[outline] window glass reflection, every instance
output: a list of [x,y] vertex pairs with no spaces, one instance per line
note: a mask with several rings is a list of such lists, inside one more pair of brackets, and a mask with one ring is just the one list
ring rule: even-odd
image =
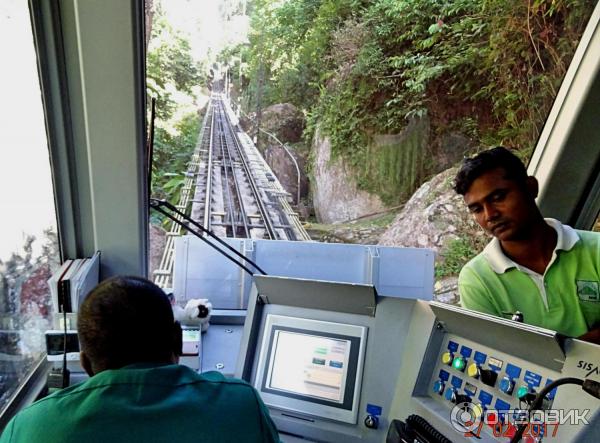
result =
[[5,407],[29,373],[45,355],[44,331],[51,328],[51,304],[47,281],[59,263],[56,221],[49,157],[34,46],[27,2],[20,0],[3,0],[0,4],[0,39],[5,66],[11,69],[0,69],[0,94],[2,101],[0,112],[0,209],[3,215],[0,221],[0,412]]

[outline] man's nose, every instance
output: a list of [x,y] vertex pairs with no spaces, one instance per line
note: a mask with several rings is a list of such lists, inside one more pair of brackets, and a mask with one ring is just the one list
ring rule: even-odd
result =
[[495,205],[491,204],[485,204],[484,207],[484,212],[485,220],[488,221],[492,221],[499,217],[499,212]]

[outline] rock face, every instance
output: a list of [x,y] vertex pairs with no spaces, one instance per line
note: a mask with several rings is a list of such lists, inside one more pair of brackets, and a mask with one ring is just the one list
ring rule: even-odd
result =
[[[439,265],[443,263],[452,240],[463,240],[469,243],[475,251],[480,250],[489,240],[482,230],[478,227],[469,214],[465,207],[461,196],[456,194],[451,187],[457,168],[450,168],[423,184],[411,198],[381,238],[379,244],[389,246],[414,247],[421,247],[430,248],[436,251],[436,263]],[[458,301],[458,296],[456,292],[456,277],[451,277],[436,282],[436,291],[440,294],[437,298],[441,301],[453,303]]]
[[448,240],[458,239],[460,234],[480,235],[478,228],[467,212],[461,196],[456,194],[451,187],[456,171],[454,167],[437,175],[422,185],[410,199],[380,240],[380,244],[389,246],[424,247],[440,250]]
[[[293,204],[298,204],[299,200],[303,199],[308,195],[309,183],[306,173],[306,166],[307,160],[306,155],[301,154],[298,150],[291,146],[287,146],[287,151],[279,145],[268,147],[264,154],[267,162],[286,191],[291,194]],[[296,164],[290,157],[290,153],[295,158]],[[298,195],[298,189],[300,189],[300,193]]]
[[320,242],[331,243],[345,243],[369,245],[373,245],[377,244],[386,227],[374,226],[353,226],[351,222],[350,224],[335,225],[335,228],[327,232],[320,232],[313,229],[309,226],[308,231],[313,239]]
[[313,203],[317,220],[321,223],[336,223],[351,220],[367,214],[384,211],[385,207],[380,198],[367,192],[359,190],[353,173],[341,158],[331,160],[331,145],[328,137],[321,137],[318,130],[313,145],[314,155],[313,172],[315,180],[311,184]]
[[154,280],[154,271],[159,268],[166,242],[166,231],[162,228],[151,223],[149,226],[149,243],[148,266],[148,277],[150,280]]
[[[294,157],[300,173],[300,199],[307,197],[309,186],[306,172],[307,150],[301,150],[302,133],[305,126],[305,117],[294,105],[287,103],[271,105],[262,111],[261,129],[275,136],[279,141],[287,146],[288,152],[284,149],[278,141],[263,132],[260,132],[259,149],[284,188],[292,197],[292,203],[297,204],[298,196],[298,171],[290,155]],[[256,123],[246,117],[241,122],[243,128],[251,135],[256,135]]]
[[[271,105],[263,110],[261,124],[261,128],[276,135],[279,140],[284,143],[295,143],[300,141],[305,124],[304,114],[293,105],[289,103]],[[261,140],[265,141],[264,134],[261,134]]]

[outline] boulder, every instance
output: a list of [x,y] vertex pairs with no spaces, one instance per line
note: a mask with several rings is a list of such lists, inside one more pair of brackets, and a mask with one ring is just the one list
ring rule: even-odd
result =
[[313,170],[314,179],[311,183],[311,188],[314,208],[317,219],[320,223],[338,223],[354,219],[369,214],[383,211],[385,206],[379,197],[359,189],[353,172],[342,158],[331,159],[331,143],[327,137],[321,137],[318,130],[313,144],[314,156]]
[[[468,212],[461,196],[456,194],[452,187],[453,180],[458,168],[450,168],[435,176],[420,187],[410,199],[381,238],[379,244],[388,246],[411,247],[421,247],[433,249],[436,253],[436,265],[438,272],[453,253],[451,249],[455,239],[461,241],[473,253],[479,252],[490,239],[474,221]],[[436,282],[436,297],[441,301],[453,303],[458,302],[458,295],[456,289],[456,273],[449,275],[446,274]],[[458,260],[467,261],[469,257],[458,257]],[[456,257],[452,256],[452,260],[456,261]]]
[[[296,143],[302,140],[302,133],[305,126],[305,119],[303,113],[290,103],[274,104],[268,107],[263,110],[261,124],[261,128],[273,134],[283,143]],[[262,134],[260,139],[264,140]]]
[[[298,204],[298,181],[300,181],[300,198],[305,199],[308,194],[309,185],[306,173],[306,165],[308,157],[308,150],[303,148],[302,135],[305,125],[305,119],[303,113],[290,103],[283,103],[270,106],[262,110],[261,129],[272,135],[261,132],[258,146],[260,151],[286,191],[290,193],[292,203]],[[241,125],[252,137],[256,134],[256,126],[255,115],[242,118]],[[298,173],[294,160],[298,166],[300,174],[300,180],[298,180]],[[286,144],[288,152],[281,145]]]
[[149,240],[148,269],[148,277],[150,280],[154,280],[154,271],[159,268],[166,242],[166,231],[162,227],[151,224],[149,226]]

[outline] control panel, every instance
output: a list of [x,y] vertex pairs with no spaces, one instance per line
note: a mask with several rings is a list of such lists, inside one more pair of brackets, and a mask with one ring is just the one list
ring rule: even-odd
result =
[[[448,410],[448,415],[457,427],[463,425],[466,431],[471,430],[471,422],[481,420],[486,413],[493,410],[497,417],[488,418],[482,426],[487,426],[490,433],[494,434],[493,422],[498,424],[495,434],[504,442],[507,437],[499,434],[511,435],[514,430],[510,428],[511,419],[506,414],[517,414],[527,409],[539,390],[561,376],[558,372],[534,364],[504,352],[484,346],[466,338],[450,334],[445,334],[431,379],[429,396],[444,405]],[[551,407],[556,393],[556,388],[546,396],[544,407]],[[451,414],[458,404],[461,413]],[[502,427],[502,433],[497,431]],[[542,427],[539,432],[543,434]]]
[[[563,337],[553,331],[436,302],[416,304],[411,316],[411,323],[401,369],[396,383],[394,400],[391,411],[390,442],[415,441],[506,443],[522,430],[522,442],[531,443],[585,442],[600,441],[600,400],[580,386],[582,381],[600,382],[600,346]],[[545,394],[534,413],[529,411],[543,389]],[[559,380],[564,384],[547,392],[545,387]]]

